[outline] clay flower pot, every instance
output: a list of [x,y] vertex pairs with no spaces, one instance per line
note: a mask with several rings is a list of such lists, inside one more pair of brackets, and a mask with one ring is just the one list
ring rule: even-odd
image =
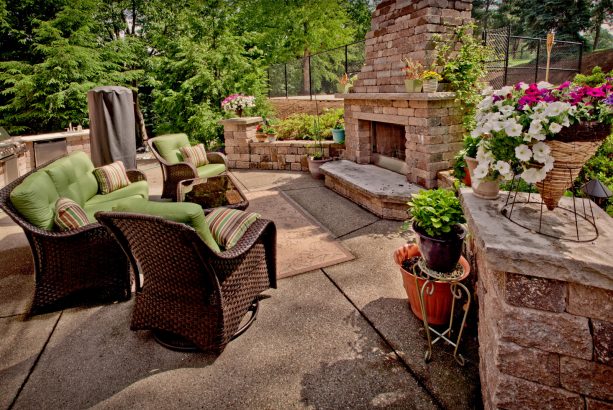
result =
[[407,93],[421,92],[423,83],[422,80],[416,79],[405,79],[404,81],[405,85],[405,89]]
[[256,133],[256,138],[258,142],[264,142],[268,139],[267,134],[263,133]]
[[[424,294],[424,302],[428,323],[432,325],[441,325],[448,324],[450,319],[452,305],[454,300],[450,290],[450,286],[449,282],[433,281],[434,285],[434,291],[432,295]],[[394,251],[394,261],[399,265],[403,280],[403,286],[407,294],[410,307],[415,316],[423,321],[419,299],[419,292],[425,281],[426,280],[417,277],[417,286],[415,275],[402,268],[402,262],[412,257],[421,255],[417,244],[407,244]],[[468,262],[464,257],[460,257],[459,262],[463,270],[463,274],[457,281],[464,281],[468,276],[470,272],[470,266]]]
[[474,170],[478,165],[478,161],[474,158],[465,156],[465,159],[469,173],[471,181],[471,185],[473,190],[474,195],[479,198],[484,199],[493,200],[499,198],[500,184],[499,180],[482,180],[478,185],[472,182],[474,179],[473,174]]
[[321,165],[332,160],[331,158],[318,160],[316,159],[312,159],[309,155],[307,158],[308,167],[311,174],[313,178],[319,179],[323,179],[324,177],[320,170]]
[[463,242],[466,235],[466,230],[460,225],[455,225],[450,233],[443,237],[432,237],[428,235],[413,222],[412,227],[417,236],[418,247],[428,267],[429,268],[438,272],[452,272],[455,268],[461,256]]

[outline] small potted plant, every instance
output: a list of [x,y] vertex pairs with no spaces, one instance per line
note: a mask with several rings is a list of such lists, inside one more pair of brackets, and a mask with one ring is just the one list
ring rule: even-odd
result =
[[265,124],[263,123],[261,123],[257,125],[256,130],[256,138],[258,142],[264,142],[267,138],[267,136],[265,132]]
[[471,166],[476,167],[477,162],[475,158],[478,150],[478,145],[481,140],[481,137],[474,137],[470,135],[466,135],[463,141],[464,145],[463,147],[454,158],[455,163],[453,168],[455,177],[463,182],[467,186],[471,186],[471,181],[470,172],[468,168],[468,162],[471,162]]
[[221,104],[223,110],[229,112],[234,111],[237,116],[242,117],[244,110],[247,108],[255,107],[255,97],[251,96],[246,96],[242,94],[232,94],[224,99]]
[[423,190],[413,195],[411,200],[408,204],[411,217],[413,231],[416,233],[418,246],[428,268],[438,272],[450,272],[455,269],[461,254],[463,241],[466,235],[466,230],[461,224],[465,222],[462,209],[459,200],[451,190],[438,189],[434,190]]
[[319,125],[316,118],[315,122],[311,137],[315,142],[311,147],[311,155],[307,155],[307,161],[309,170],[313,178],[320,179],[324,177],[320,170],[321,165],[327,162],[331,161],[331,158],[325,158],[324,153],[323,140],[323,136],[319,128]]
[[410,93],[415,92],[421,92],[423,82],[422,81],[421,76],[424,70],[423,66],[420,62],[410,59],[406,58],[404,60],[405,66],[403,70],[405,73],[405,87],[406,91]]
[[355,75],[351,77],[349,77],[347,73],[345,73],[339,78],[339,82],[337,85],[337,89],[338,93],[343,94],[347,94],[353,86],[353,84],[357,79],[357,75]]
[[273,125],[269,125],[266,132],[267,140],[268,142],[272,142],[276,141],[277,136],[277,132]]
[[338,144],[343,144],[345,139],[345,137],[344,118],[340,117],[335,123],[331,131],[332,131],[333,141]]
[[438,86],[438,82],[442,80],[442,76],[434,70],[425,70],[421,75],[423,82],[423,92],[428,93],[432,93],[437,91]]

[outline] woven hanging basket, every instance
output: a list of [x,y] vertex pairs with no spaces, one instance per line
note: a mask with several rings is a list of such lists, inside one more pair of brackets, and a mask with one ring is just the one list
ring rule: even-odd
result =
[[596,152],[604,140],[610,133],[610,126],[593,122],[575,125],[565,128],[556,136],[556,140],[546,141],[547,145],[551,148],[551,154],[554,159],[554,168],[549,172],[544,180],[535,184],[543,201],[549,210],[555,209],[558,205],[560,199],[578,176],[583,166]]

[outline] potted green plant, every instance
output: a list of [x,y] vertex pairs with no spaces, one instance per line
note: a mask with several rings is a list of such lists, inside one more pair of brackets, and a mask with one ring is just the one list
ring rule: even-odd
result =
[[424,70],[423,65],[418,61],[407,58],[404,59],[405,67],[402,69],[405,73],[405,87],[406,91],[410,93],[417,92],[421,92],[423,82],[422,81],[421,76]]
[[323,144],[323,136],[319,128],[318,120],[316,117],[313,129],[310,137],[316,142],[310,146],[310,155],[307,156],[307,161],[309,170],[313,178],[322,179],[323,175],[320,170],[321,165],[327,162],[331,161],[331,158],[325,158],[325,154]]
[[270,124],[266,125],[265,130],[266,138],[268,142],[272,142],[276,141],[277,132],[273,124],[268,123]]
[[432,93],[437,91],[438,82],[442,80],[442,76],[434,70],[426,70],[421,74],[421,78],[423,81],[423,92],[428,93]]
[[332,131],[333,141],[338,144],[343,144],[345,139],[345,137],[344,118],[340,117],[335,123],[331,131]]
[[356,75],[349,77],[347,73],[345,73],[339,78],[339,82],[337,85],[337,89],[338,93],[343,94],[347,94],[353,86],[353,84],[357,79],[357,75]]
[[256,138],[258,142],[264,142],[267,138],[267,136],[265,132],[265,124],[263,123],[261,123],[257,125],[256,130]]
[[471,186],[470,172],[467,165],[468,161],[472,160],[476,161],[475,157],[476,157],[479,142],[481,141],[481,137],[474,137],[470,135],[465,135],[463,142],[463,149],[459,151],[454,158],[454,175],[457,179],[462,181],[467,186]]
[[466,230],[461,224],[465,222],[462,209],[459,200],[451,190],[438,189],[434,190],[423,190],[413,195],[411,200],[408,204],[411,217],[413,231],[416,233],[418,246],[428,268],[438,272],[450,272],[455,269],[461,254],[463,241],[466,235]]

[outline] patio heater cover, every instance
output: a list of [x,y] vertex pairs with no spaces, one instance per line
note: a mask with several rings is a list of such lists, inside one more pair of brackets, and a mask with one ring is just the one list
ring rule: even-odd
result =
[[94,88],[88,92],[88,104],[90,124],[90,145],[92,162],[97,167],[111,163],[118,160],[122,161],[127,169],[136,169],[136,145],[134,108],[132,91],[128,88],[116,86],[103,86]]

